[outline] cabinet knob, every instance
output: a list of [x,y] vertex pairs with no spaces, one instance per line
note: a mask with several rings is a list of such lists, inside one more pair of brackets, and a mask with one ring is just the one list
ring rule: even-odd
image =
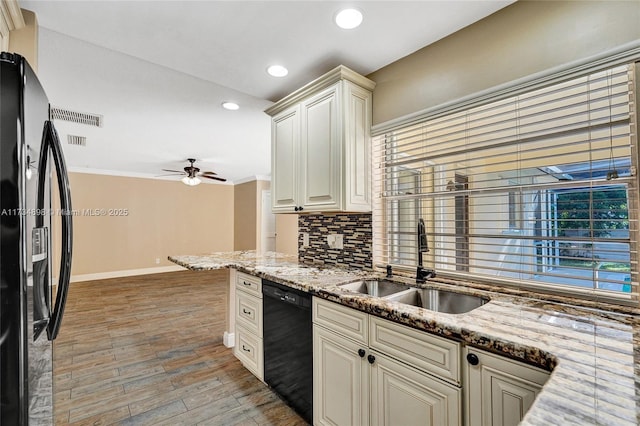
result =
[[294,209],[294,211],[299,211],[299,207],[297,205]]
[[364,357],[366,352],[365,351],[364,349],[359,349],[358,351],[358,355],[362,358]]
[[466,357],[467,361],[472,365],[474,365],[474,366],[479,364],[479,360],[478,356],[472,353],[468,353]]
[[301,205],[299,208],[298,206],[298,211],[302,211],[303,209],[303,208]]
[[371,355],[368,355],[367,359],[370,364],[373,364],[375,361],[375,356]]

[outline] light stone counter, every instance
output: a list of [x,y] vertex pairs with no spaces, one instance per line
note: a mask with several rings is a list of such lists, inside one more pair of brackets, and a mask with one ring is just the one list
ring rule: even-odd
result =
[[436,312],[351,292],[341,289],[336,285],[374,276],[371,272],[301,266],[295,257],[272,253],[258,255],[254,252],[229,252],[200,256],[172,256],[168,259],[188,269],[199,270],[231,268],[272,280],[363,311],[436,334],[462,341],[469,345],[502,354],[552,371],[550,378],[523,421],[522,425],[612,425],[619,426],[640,424],[640,318],[637,312],[620,313],[528,298],[472,288],[430,281],[428,286],[490,297],[490,302],[466,314],[455,315]]

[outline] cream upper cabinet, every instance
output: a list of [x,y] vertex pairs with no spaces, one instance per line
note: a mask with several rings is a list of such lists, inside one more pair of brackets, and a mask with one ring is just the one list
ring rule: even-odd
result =
[[[297,207],[299,187],[300,183],[298,179],[298,154],[300,142],[299,126],[300,122],[300,105],[287,109],[272,118],[272,164],[278,164],[280,167],[272,167],[272,203],[273,211],[293,211]],[[277,191],[275,185],[277,181]]]
[[519,424],[549,377],[549,373],[543,370],[474,348],[465,348],[464,353],[466,358],[465,397],[467,405],[467,426],[515,426]]
[[376,84],[342,65],[284,98],[265,111],[272,116],[272,204],[274,213],[325,212],[345,211],[350,212],[366,212],[371,210],[371,145],[370,138],[371,116],[371,92]]

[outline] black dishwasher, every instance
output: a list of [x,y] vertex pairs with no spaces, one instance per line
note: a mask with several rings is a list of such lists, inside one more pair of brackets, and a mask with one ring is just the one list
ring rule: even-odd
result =
[[313,355],[311,301],[311,295],[268,280],[262,280],[263,298],[263,332],[264,354],[264,380],[271,387],[297,412],[309,423],[312,423],[313,367]]

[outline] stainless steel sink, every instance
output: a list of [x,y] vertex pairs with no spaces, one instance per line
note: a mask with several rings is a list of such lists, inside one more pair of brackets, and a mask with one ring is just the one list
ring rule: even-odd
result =
[[341,285],[338,287],[345,289],[377,297],[385,297],[411,288],[407,285],[385,280],[363,280]]
[[410,289],[387,297],[385,299],[423,308],[438,312],[453,314],[460,314],[468,312],[481,306],[488,302],[489,300],[481,297],[457,293],[443,290],[411,288]]

